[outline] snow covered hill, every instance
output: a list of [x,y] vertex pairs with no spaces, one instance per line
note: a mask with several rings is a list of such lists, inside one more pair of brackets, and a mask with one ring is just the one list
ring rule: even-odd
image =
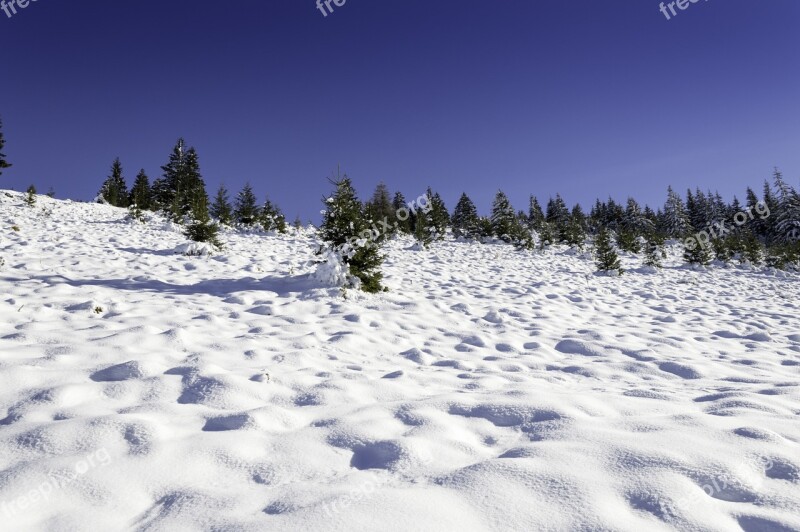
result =
[[641,272],[637,257],[623,257],[624,266],[632,272],[619,278],[596,277],[590,258],[558,249],[541,254],[515,251],[511,246],[446,242],[418,252],[409,241],[390,241],[384,271],[390,292],[372,296],[322,286],[310,276],[314,235],[223,234],[226,250],[212,257],[185,257],[172,252],[186,241],[178,229],[156,220],[144,225],[125,221],[124,209],[40,198],[34,209],[24,205],[20,193],[0,191],[0,514],[1,530],[140,530],[436,530],[783,531],[800,529],[800,276],[735,268],[683,269],[675,252],[661,273]]

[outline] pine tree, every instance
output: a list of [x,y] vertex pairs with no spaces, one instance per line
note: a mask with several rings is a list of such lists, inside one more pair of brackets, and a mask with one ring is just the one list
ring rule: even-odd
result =
[[[394,233],[396,225],[396,219],[395,210],[393,206],[388,188],[382,181],[377,186],[371,199],[366,205],[366,212],[370,223],[375,225],[380,228],[381,238],[387,238]],[[390,229],[386,229],[388,225]]]
[[695,239],[691,238],[684,242],[684,252],[683,257],[685,262],[689,264],[706,266],[711,262],[712,258],[711,253],[707,247]]
[[429,247],[432,242],[439,239],[434,219],[432,204],[432,199],[430,195],[425,195],[426,200],[425,207],[417,209],[414,214],[413,222],[413,234],[415,239],[421,246],[425,248]]
[[531,230],[538,232],[540,232],[543,224],[545,223],[545,216],[539,203],[537,198],[533,195],[531,195],[529,201],[528,224]]
[[172,219],[179,219],[183,214],[186,196],[185,169],[186,164],[185,141],[181,137],[176,143],[169,157],[167,164],[161,167],[162,171],[162,177],[154,182],[152,190],[152,199],[159,210]]
[[763,262],[764,256],[763,246],[761,244],[753,231],[748,229],[741,232],[741,252],[742,258],[755,266],[759,265]]
[[491,218],[494,236],[506,242],[511,242],[515,226],[517,222],[515,212],[508,198],[504,192],[498,191],[493,202],[491,214]]
[[108,204],[117,207],[127,207],[127,203],[128,195],[127,188],[123,174],[123,169],[119,158],[116,158],[112,165],[111,174],[103,184],[99,193]]
[[402,193],[398,191],[395,194],[392,203],[398,231],[407,234],[411,234],[412,230],[414,213],[410,212],[406,204],[406,201]]
[[149,179],[143,168],[137,175],[133,186],[130,191],[128,198],[128,202],[130,206],[135,206],[139,210],[149,210],[151,207],[151,193]]
[[267,198],[264,205],[260,210],[259,215],[259,220],[262,226],[265,231],[276,231],[282,233],[286,233],[287,229],[286,219],[279,207],[271,202],[269,198]]
[[223,183],[218,189],[210,209],[211,216],[222,224],[228,226],[232,225],[233,217],[233,209],[230,203],[228,191]]
[[475,205],[465,192],[462,194],[454,210],[452,221],[453,232],[454,236],[472,239],[480,239],[479,217]]
[[690,226],[688,214],[681,198],[671,187],[668,187],[668,194],[662,215],[661,222],[661,231],[669,238],[673,238],[677,239],[685,237],[690,231]]
[[5,154],[1,151],[4,149],[5,142],[4,137],[2,130],[2,119],[0,119],[0,176],[3,170],[11,167],[12,165],[7,162]]
[[379,252],[379,244],[371,239],[372,231],[366,220],[365,213],[350,180],[346,175],[342,177],[338,176],[331,180],[336,189],[333,195],[325,200],[325,209],[319,235],[329,251],[338,255],[343,263],[347,265],[352,279],[349,285],[360,287],[361,290],[374,293],[384,289],[381,285],[382,273],[380,269],[383,259]]
[[257,221],[259,212],[258,213],[257,199],[249,182],[247,182],[237,196],[234,212],[234,219],[239,224],[247,226],[251,226]]
[[777,213],[771,213],[776,217],[775,230],[775,240],[783,244],[791,244],[797,242],[800,238],[800,195],[789,185],[784,181],[780,172],[776,169],[774,174],[775,186],[777,193]]
[[191,222],[186,226],[185,234],[188,238],[196,242],[204,242],[210,244],[219,249],[223,247],[218,238],[219,226],[210,217],[208,211],[208,199],[206,194],[197,194],[194,199],[191,215]]
[[624,273],[617,253],[613,245],[611,233],[608,228],[602,228],[597,236],[595,240],[595,258],[598,271],[603,272],[616,272],[618,275]]
[[644,249],[644,257],[643,262],[644,266],[656,268],[662,268],[662,263],[663,251],[658,242],[652,239],[645,240]]
[[[771,215],[760,220],[768,243],[779,243],[781,239],[776,227],[777,223],[776,216],[780,209],[778,200],[773,194],[769,182],[765,181],[763,186],[764,194],[762,203]],[[757,209],[753,212],[759,212]]]
[[35,206],[37,197],[36,199],[37,190],[33,184],[28,187],[27,191],[27,195],[24,201],[30,207]]
[[429,200],[430,212],[430,223],[432,240],[444,240],[447,230],[451,223],[449,213],[444,202],[439,193],[433,193],[430,186],[427,191],[427,196]]

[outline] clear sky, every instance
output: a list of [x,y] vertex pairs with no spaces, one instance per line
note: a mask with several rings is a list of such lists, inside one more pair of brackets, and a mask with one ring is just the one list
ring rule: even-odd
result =
[[118,155],[130,182],[141,167],[155,179],[179,135],[197,148],[210,194],[223,180],[234,193],[249,179],[262,199],[268,194],[289,216],[318,219],[322,196],[331,190],[326,178],[340,163],[364,198],[380,180],[409,197],[417,197],[429,185],[441,192],[451,210],[460,192],[467,191],[485,214],[498,187],[508,193],[517,208],[526,208],[530,192],[544,199],[560,191],[569,204],[613,196],[622,201],[630,194],[647,203],[662,205],[667,185],[718,189],[727,199],[763,182],[777,165],[794,185],[800,176],[800,4],[797,0],[702,0],[668,20],[653,0],[350,0],[324,17],[313,0],[38,0],[9,18],[0,10],[0,109],[7,143],[4,151],[14,166],[0,177],[0,188],[53,187],[60,198],[92,199]]

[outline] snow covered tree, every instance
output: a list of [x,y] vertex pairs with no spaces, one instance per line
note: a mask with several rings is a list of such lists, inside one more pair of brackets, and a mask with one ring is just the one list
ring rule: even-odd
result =
[[616,272],[619,274],[625,273],[621,266],[620,260],[612,241],[612,235],[610,230],[604,227],[600,231],[595,240],[595,260],[598,271],[603,272]]
[[332,182],[336,188],[332,196],[325,200],[325,209],[319,235],[326,245],[320,251],[335,255],[348,269],[349,278],[347,282],[349,286],[359,288],[364,291],[374,293],[383,290],[381,282],[383,276],[380,268],[384,257],[379,252],[379,243],[372,240],[373,232],[366,219],[364,210],[349,179],[346,175],[342,177],[338,176]]
[[643,265],[646,266],[656,268],[662,268],[662,263],[663,251],[658,242],[653,239],[649,239],[644,242],[644,252]]
[[506,242],[511,242],[513,232],[517,221],[515,211],[508,198],[504,192],[498,191],[493,202],[491,214],[491,218],[494,236]]
[[258,211],[257,200],[249,181],[237,195],[234,212],[234,218],[236,223],[247,226],[251,226],[256,223],[258,216]]
[[711,262],[712,256],[709,248],[693,238],[689,238],[684,243],[684,252],[683,257],[686,264],[707,266]]
[[0,176],[3,170],[11,167],[12,165],[7,162],[5,154],[1,151],[4,149],[5,142],[4,137],[2,130],[2,119],[0,119]]
[[682,198],[670,187],[668,187],[668,196],[662,213],[661,224],[661,231],[669,238],[679,239],[687,235],[690,231],[690,225],[688,215]]
[[228,191],[224,184],[221,184],[217,191],[210,209],[210,215],[224,225],[231,226],[233,219],[233,209],[230,202]]
[[528,225],[531,230],[538,232],[540,231],[545,221],[545,216],[537,198],[532,194],[529,199]]
[[427,196],[429,200],[429,209],[431,228],[431,235],[434,240],[443,240],[446,234],[447,230],[451,223],[449,213],[443,200],[438,192],[434,193],[429,186],[427,192]]
[[219,249],[223,247],[218,238],[219,230],[219,226],[210,218],[208,210],[208,197],[204,194],[196,194],[193,200],[190,223],[186,227],[185,234],[188,238],[196,242],[202,242],[210,244]]
[[111,174],[102,185],[99,195],[110,205],[117,207],[127,207],[128,193],[127,188],[123,174],[123,168],[118,157],[112,164]]
[[760,265],[764,259],[764,252],[762,244],[761,244],[753,231],[747,229],[742,231],[740,236],[741,246],[741,255],[743,259],[755,266]]
[[465,192],[462,194],[454,210],[452,217],[452,222],[453,232],[456,237],[462,237],[470,239],[480,239],[479,222],[479,216],[475,205]]
[[414,213],[407,207],[405,198],[402,193],[398,191],[394,195],[392,203],[398,231],[407,234],[412,233]]
[[131,207],[135,205],[138,210],[149,210],[151,206],[151,193],[149,179],[143,168],[137,175],[128,197],[128,203]]
[[30,207],[35,206],[36,202],[36,198],[37,190],[33,184],[28,187],[26,197],[24,201]]
[[174,219],[180,215],[182,200],[182,196],[184,192],[185,155],[185,142],[181,137],[176,143],[169,157],[167,164],[161,167],[162,171],[162,177],[154,181],[152,189],[152,199],[157,209],[167,216]]
[[586,239],[586,235],[581,211],[576,216],[574,212],[565,226],[561,228],[560,240],[570,246],[582,249]]
[[264,205],[260,210],[259,215],[259,220],[265,231],[277,231],[284,234],[287,230],[287,226],[285,217],[279,207],[271,202],[269,198],[267,198]]
[[783,244],[791,244],[800,240],[800,195],[789,185],[784,181],[781,173],[776,169],[774,174],[775,186],[777,193],[777,212],[772,215],[776,216],[775,231],[775,240]]
[[431,206],[431,196],[425,195],[426,201],[424,208],[418,208],[414,214],[413,235],[415,239],[422,247],[427,248],[435,240],[439,240],[433,216],[433,210]]

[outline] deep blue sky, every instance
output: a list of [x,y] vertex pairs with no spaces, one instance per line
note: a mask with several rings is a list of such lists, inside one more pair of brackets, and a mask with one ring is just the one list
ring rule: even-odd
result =
[[485,213],[497,188],[505,190],[518,208],[526,208],[529,192],[545,199],[559,190],[569,204],[611,195],[623,201],[629,193],[648,203],[662,205],[667,185],[718,189],[728,198],[760,183],[779,165],[793,184],[800,176],[800,1],[712,0],[695,4],[668,22],[653,0],[351,0],[324,18],[312,0],[39,0],[9,19],[0,11],[0,108],[7,142],[5,152],[14,166],[0,177],[0,188],[54,187],[59,198],[92,199],[117,155],[121,158],[130,181],[141,167],[154,179],[179,135],[197,148],[210,193],[222,180],[234,191],[249,179],[262,199],[268,193],[290,217],[317,218],[322,196],[330,191],[328,177],[339,162],[365,197],[382,180],[411,199],[430,186],[442,193],[450,208],[465,190]]

